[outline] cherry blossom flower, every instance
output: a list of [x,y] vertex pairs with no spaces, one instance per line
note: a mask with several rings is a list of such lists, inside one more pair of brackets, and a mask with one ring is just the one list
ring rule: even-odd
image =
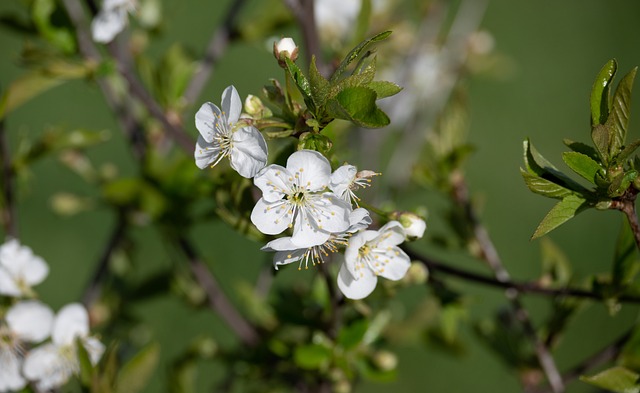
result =
[[350,227],[342,233],[331,234],[328,240],[319,245],[301,248],[293,243],[290,237],[284,237],[276,239],[266,244],[262,249],[265,251],[276,251],[273,262],[276,270],[278,270],[278,266],[288,264],[295,262],[299,262],[298,270],[302,270],[302,265],[307,270],[310,264],[313,266],[320,263],[324,263],[326,258],[331,254],[338,252],[340,246],[347,246],[349,237],[354,233],[360,230],[367,228],[372,222],[368,210],[359,208],[352,211],[349,216]]
[[337,280],[339,288],[347,298],[356,299],[361,299],[367,296],[375,289],[378,275],[395,281],[403,278],[410,266],[410,258],[397,246],[405,240],[405,235],[402,225],[396,221],[390,221],[377,231],[367,230],[358,233],[349,239],[349,244],[345,250],[344,261],[340,269]]
[[51,334],[52,341],[39,346],[30,351],[25,358],[23,368],[24,375],[29,381],[34,381],[38,390],[45,391],[64,385],[72,375],[77,375],[80,367],[75,344],[79,341],[86,349],[91,362],[95,365],[101,357],[104,350],[103,344],[95,338],[89,336],[89,318],[86,309],[80,303],[72,303],[62,308],[55,317]]
[[344,232],[349,226],[349,214],[352,207],[332,193],[326,191],[329,183],[331,168],[327,159],[318,152],[309,150],[302,150],[294,153],[288,158],[286,168],[274,164],[267,167],[254,178],[254,184],[262,190],[263,195],[252,210],[251,221],[264,234],[278,234],[289,228],[294,228],[290,241],[299,247],[312,247],[326,242],[332,233]]
[[21,373],[24,352],[26,343],[37,343],[43,341],[49,336],[53,319],[53,312],[45,305],[38,301],[21,301],[10,307],[4,317],[4,321],[0,321],[0,392],[21,390],[25,387],[27,382]]
[[104,0],[102,8],[94,18],[91,25],[92,36],[94,41],[102,43],[107,43],[113,40],[117,34],[124,30],[128,22],[128,13],[135,11],[136,5],[136,0]]
[[229,155],[231,167],[244,177],[252,179],[267,163],[267,147],[265,139],[258,130],[240,119],[242,104],[237,91],[234,86],[228,86],[222,94],[222,110],[212,103],[208,102],[202,105],[195,116],[196,127],[200,134],[198,138],[194,154],[196,164],[201,170],[208,166],[214,167],[225,157]]
[[338,196],[348,202],[358,206],[358,202],[360,198],[356,196],[354,192],[360,188],[365,188],[371,186],[371,177],[379,175],[380,174],[369,170],[365,170],[358,172],[356,166],[345,164],[332,173],[330,181],[330,189]]
[[33,296],[31,287],[40,283],[45,279],[49,272],[49,268],[45,261],[40,257],[33,254],[32,250],[26,246],[22,246],[17,239],[12,239],[0,246],[0,294],[17,297],[28,296]]
[[407,238],[411,238],[418,239],[422,237],[426,229],[426,222],[422,218],[415,214],[410,212],[403,212],[397,215],[397,219],[403,226]]

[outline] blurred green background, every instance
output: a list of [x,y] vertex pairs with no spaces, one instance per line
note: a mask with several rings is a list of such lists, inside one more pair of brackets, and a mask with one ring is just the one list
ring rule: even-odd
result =
[[[633,0],[592,0],[570,1],[490,0],[482,26],[495,37],[496,50],[509,59],[513,69],[501,77],[479,76],[468,81],[470,112],[470,139],[477,148],[467,165],[469,184],[484,221],[507,268],[516,279],[531,279],[539,274],[539,241],[528,240],[553,201],[533,195],[526,188],[518,171],[522,160],[522,141],[528,137],[547,158],[562,167],[560,155],[563,150],[562,137],[589,142],[588,99],[593,79],[603,63],[616,57],[621,75],[640,63],[640,2]],[[115,220],[111,212],[100,209],[70,217],[56,216],[50,209],[50,197],[57,192],[71,192],[92,196],[95,192],[61,165],[53,156],[37,163],[27,181],[20,183],[19,227],[21,240],[51,264],[51,275],[37,290],[55,308],[79,299]],[[419,339],[397,346],[400,363],[396,382],[381,384],[362,383],[357,392],[411,391],[452,392],[512,392],[520,390],[515,376],[475,338],[470,328],[461,332],[468,349],[458,356],[443,353]],[[89,150],[96,164],[113,162],[121,173],[132,173],[133,165],[129,150],[97,87],[76,80],[45,93],[9,115],[6,123],[12,146],[16,146],[19,135],[36,136],[51,126],[112,130],[109,142]],[[169,294],[140,303],[136,308],[137,316],[149,324],[135,333],[161,342],[162,362],[147,392],[163,391],[166,362],[180,352],[197,334],[211,333],[222,347],[234,345],[234,337],[220,320],[205,310],[194,310]],[[578,276],[608,270],[621,217],[614,212],[588,211],[549,235],[568,255]],[[215,274],[224,278],[221,285],[230,292],[241,282],[254,282],[262,265],[269,264],[270,256],[259,251],[261,245],[247,240],[219,223],[199,226],[193,235]],[[282,76],[263,41],[232,45],[215,70],[200,100],[217,102],[223,88],[233,82],[242,96],[258,93],[268,78]],[[201,53],[214,29],[219,24],[229,1],[194,0],[162,2],[166,16],[161,39],[150,46],[152,53],[161,54],[172,42],[179,42],[196,54]],[[562,370],[608,343],[636,319],[636,306],[628,305],[612,319],[603,305],[593,304],[573,321],[555,357]],[[171,255],[152,229],[134,232],[144,245],[135,254],[136,273],[132,280],[140,280],[171,265]],[[0,86],[4,87],[24,72],[16,63],[23,38],[3,28],[0,32]],[[501,292],[456,280],[455,285],[471,295],[470,320],[488,317],[505,303]],[[412,194],[397,203],[409,209],[420,203],[430,208],[432,230],[438,231],[437,212],[428,195]],[[201,385],[204,392],[223,377],[221,367],[214,361],[201,364]],[[399,314],[410,312],[407,307],[429,291],[415,288],[403,292],[396,308]],[[310,273],[286,268],[276,276],[276,285],[310,279]],[[632,102],[630,139],[640,138],[640,99]],[[528,295],[524,302],[532,311],[534,323],[546,308],[542,300]],[[0,12],[19,9],[17,0],[0,1]],[[568,392],[588,392],[594,390],[576,381]],[[455,263],[482,271],[481,265],[464,258]],[[434,248],[425,242],[419,246],[428,251]],[[195,138],[195,127],[188,123],[187,128]],[[253,0],[247,8],[256,7],[260,0]]]

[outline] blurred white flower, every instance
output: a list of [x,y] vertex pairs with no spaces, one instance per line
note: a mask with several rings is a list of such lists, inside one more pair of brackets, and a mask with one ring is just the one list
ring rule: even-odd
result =
[[43,341],[49,336],[53,319],[53,312],[45,305],[38,301],[21,301],[12,306],[7,312],[0,324],[0,392],[21,390],[26,386],[26,382],[21,373],[23,357],[25,350],[24,343],[37,343]]
[[94,365],[98,362],[104,351],[104,345],[94,337],[89,336],[89,317],[86,309],[80,303],[72,303],[62,308],[55,317],[51,334],[51,342],[39,346],[30,351],[24,359],[23,372],[25,377],[29,380],[35,382],[38,391],[45,391],[59,387],[65,384],[72,375],[77,375],[80,369],[76,345],[77,341],[84,346],[89,356],[90,360]]
[[107,43],[111,41],[126,27],[128,20],[128,13],[135,11],[136,5],[136,0],[104,0],[102,8],[94,18],[91,25],[92,36],[94,41],[102,43]]
[[377,283],[377,277],[381,276],[396,281],[403,278],[410,266],[410,258],[397,246],[405,240],[405,234],[401,224],[396,221],[391,221],[377,231],[367,230],[358,233],[349,239],[349,243],[345,251],[345,260],[340,269],[337,280],[339,288],[347,298],[356,299],[366,298],[375,288]]
[[45,261],[40,257],[33,254],[32,250],[26,246],[22,246],[17,239],[12,239],[0,246],[0,294],[17,297],[32,295],[32,286],[39,284],[45,279],[49,272],[49,268]]
[[202,105],[196,114],[195,119],[196,127],[200,133],[194,153],[196,164],[200,169],[218,164],[224,157],[229,156],[231,167],[244,177],[252,179],[267,163],[267,147],[265,139],[256,128],[239,121],[242,109],[242,103],[237,91],[234,86],[228,86],[222,94],[222,110],[212,103],[208,102]]
[[342,41],[352,29],[355,21],[361,8],[361,0],[316,0],[314,3],[314,13],[317,26],[323,40],[331,42]]
[[360,198],[356,196],[354,192],[360,188],[365,188],[371,186],[371,177],[376,176],[381,174],[369,170],[365,170],[358,172],[356,166],[345,164],[334,171],[331,176],[330,183],[330,188],[336,195],[344,200],[357,206]]
[[263,191],[262,197],[255,206],[250,219],[263,234],[278,234],[293,226],[291,242],[299,247],[311,247],[326,242],[331,234],[345,231],[349,226],[349,214],[352,207],[332,193],[326,192],[330,180],[331,170],[329,161],[319,152],[308,150],[294,152],[288,159],[286,168],[273,164],[261,171],[254,179],[254,184]]

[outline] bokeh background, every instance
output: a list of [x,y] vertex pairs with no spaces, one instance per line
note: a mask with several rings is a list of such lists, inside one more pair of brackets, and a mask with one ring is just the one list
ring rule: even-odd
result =
[[[495,50],[509,62],[503,73],[476,76],[467,80],[470,119],[469,138],[476,147],[467,167],[469,185],[482,217],[507,268],[516,279],[531,279],[540,273],[540,242],[528,239],[554,202],[529,193],[517,169],[522,165],[522,141],[528,136],[546,157],[561,167],[562,137],[589,142],[589,95],[594,76],[608,59],[617,58],[621,75],[640,63],[640,2],[633,0],[592,0],[570,1],[490,0],[481,26],[495,39]],[[80,298],[116,218],[108,211],[100,208],[68,218],[54,214],[51,208],[51,196],[62,191],[91,196],[96,192],[63,167],[54,156],[38,162],[19,188],[18,224],[22,241],[51,264],[51,275],[37,290],[55,308]],[[445,353],[421,336],[395,345],[399,357],[398,380],[382,384],[362,383],[357,392],[385,392],[391,390],[407,392],[518,392],[518,380],[488,349],[477,341],[471,328],[464,328],[461,333],[466,349],[457,355]],[[131,173],[134,168],[130,153],[97,86],[75,80],[43,94],[12,113],[5,122],[14,148],[21,135],[34,136],[53,126],[112,131],[109,141],[89,150],[96,164],[113,163],[121,174]],[[146,323],[134,332],[144,339],[155,339],[161,344],[162,360],[147,392],[163,391],[167,363],[198,334],[212,335],[221,347],[234,345],[234,338],[220,319],[205,310],[196,310],[168,293],[137,304],[134,315]],[[614,212],[587,211],[549,235],[569,257],[579,278],[608,269],[621,217]],[[243,283],[254,283],[261,267],[271,262],[259,249],[262,245],[247,240],[219,222],[199,226],[193,235],[224,288],[232,291]],[[200,99],[217,102],[223,88],[233,82],[242,96],[258,93],[268,78],[282,76],[263,40],[233,44],[215,70]],[[159,55],[172,43],[179,42],[195,54],[201,53],[230,1],[192,0],[166,0],[162,2],[166,17],[160,39],[150,46],[151,53]],[[572,322],[555,356],[561,369],[565,369],[612,340],[636,320],[637,306],[627,305],[612,319],[602,304],[592,304]],[[141,280],[171,265],[171,255],[152,230],[140,229],[134,233],[143,246],[136,252],[131,280]],[[24,72],[17,62],[23,38],[4,28],[0,30],[0,87],[5,87]],[[454,284],[470,294],[469,321],[488,317],[505,304],[502,292],[459,281]],[[410,209],[422,204],[428,208],[430,231],[446,231],[438,216],[438,197],[418,192],[399,197],[398,205]],[[223,377],[223,368],[214,360],[201,363],[199,384],[204,392]],[[396,313],[408,313],[415,300],[429,294],[426,289],[413,288],[400,294]],[[297,280],[309,280],[309,273],[286,268],[276,276],[276,285],[287,285]],[[640,100],[633,99],[630,138],[640,138]],[[532,311],[534,323],[546,309],[545,303],[534,296],[525,296],[525,303]],[[0,1],[0,13],[20,11],[18,0]],[[466,258],[451,258],[451,263],[483,271],[481,265]],[[594,390],[577,381],[570,386],[569,392],[588,392]],[[438,253],[427,237],[418,247],[428,252]],[[261,0],[253,0],[247,10],[258,6]],[[198,134],[194,126],[188,125],[191,135]]]

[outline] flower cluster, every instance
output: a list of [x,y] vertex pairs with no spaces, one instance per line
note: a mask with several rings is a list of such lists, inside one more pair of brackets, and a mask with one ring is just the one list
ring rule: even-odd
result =
[[47,391],[60,387],[66,383],[71,376],[79,372],[79,363],[76,353],[77,343],[84,346],[93,364],[97,363],[104,350],[103,344],[94,337],[89,336],[89,319],[87,311],[81,304],[75,303],[66,305],[55,315],[49,306],[36,299],[32,287],[42,282],[48,274],[48,266],[42,258],[33,254],[30,248],[22,245],[13,238],[0,246],[0,295],[7,298],[9,306],[4,310],[0,309],[0,392],[23,390],[29,382],[39,391]]
[[344,261],[338,275],[338,286],[346,297],[354,299],[365,298],[375,289],[378,275],[391,280],[400,280],[410,267],[410,258],[397,246],[408,237],[421,237],[425,227],[424,222],[416,216],[401,222],[392,220],[377,231],[367,229],[372,222],[369,211],[359,206],[360,199],[356,194],[357,189],[370,186],[372,177],[380,174],[368,170],[360,171],[353,165],[345,164],[333,171],[330,163],[320,152],[304,149],[295,152],[288,157],[285,167],[275,164],[267,165],[267,147],[264,137],[252,124],[248,114],[241,116],[241,100],[235,88],[229,85],[222,95],[222,109],[211,103],[204,103],[195,116],[196,127],[200,133],[195,150],[195,163],[201,169],[218,164],[225,156],[229,157],[231,167],[244,177],[253,178],[254,184],[263,193],[251,212],[251,221],[261,233],[275,235],[288,231],[290,235],[275,239],[264,246],[262,250],[275,252],[274,265],[276,269],[281,265],[297,262],[300,269],[326,262],[329,256],[344,249]]

